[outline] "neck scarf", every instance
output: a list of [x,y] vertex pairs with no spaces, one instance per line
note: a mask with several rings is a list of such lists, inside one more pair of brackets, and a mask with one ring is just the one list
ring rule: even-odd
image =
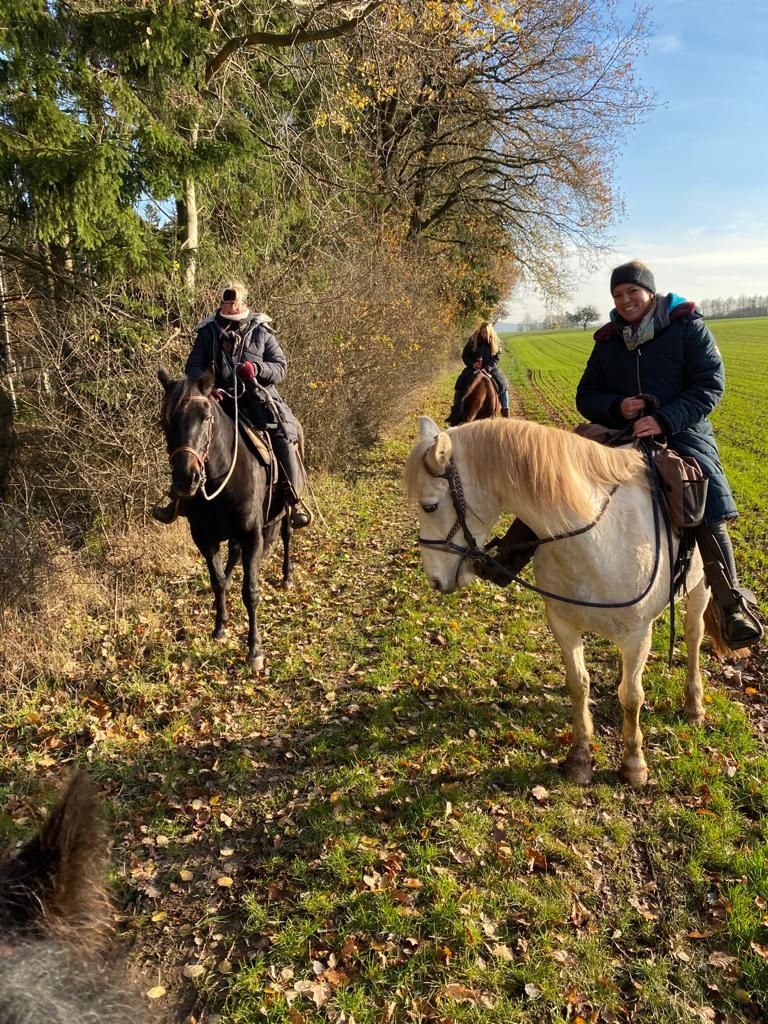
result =
[[633,351],[646,342],[652,339],[659,331],[668,326],[670,321],[666,295],[656,295],[649,309],[640,321],[635,324],[630,324],[621,317],[615,309],[611,312],[610,316],[616,330],[622,338],[627,349]]

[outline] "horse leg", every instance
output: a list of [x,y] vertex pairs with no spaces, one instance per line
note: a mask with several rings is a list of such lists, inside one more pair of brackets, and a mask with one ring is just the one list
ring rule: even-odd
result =
[[[218,640],[224,637],[229,617],[226,598],[229,587],[229,577],[222,565],[220,546],[216,543],[203,551],[208,570],[211,587],[214,595],[215,625],[212,637]],[[226,566],[229,567],[229,558]]]
[[703,722],[705,715],[703,703],[703,691],[700,664],[700,650],[704,632],[704,613],[710,598],[710,593],[703,578],[688,594],[687,604],[684,622],[684,634],[687,652],[687,670],[685,688],[684,714],[691,724],[699,724]]
[[565,677],[572,703],[572,743],[564,765],[565,776],[571,781],[580,785],[588,785],[592,777],[592,761],[590,745],[594,730],[589,706],[590,678],[585,664],[582,633],[558,617],[556,612],[548,608],[547,617],[553,633],[561,649],[565,666]]
[[624,751],[619,775],[631,786],[641,786],[646,784],[648,777],[647,765],[642,751],[643,735],[639,725],[640,713],[645,696],[642,684],[642,675],[651,645],[651,629],[650,624],[642,634],[637,634],[621,646],[622,668],[622,679],[617,691],[623,710],[622,736],[624,743]]
[[289,589],[292,585],[292,563],[290,551],[290,546],[293,530],[289,515],[284,515],[281,524],[281,537],[283,548],[282,573],[282,584],[285,589]]
[[259,575],[260,563],[263,552],[262,534],[260,529],[253,535],[249,535],[242,544],[243,573],[242,598],[248,614],[248,646],[247,661],[250,665],[255,676],[263,670],[265,660],[261,650],[261,641],[257,618],[257,608],[259,600]]

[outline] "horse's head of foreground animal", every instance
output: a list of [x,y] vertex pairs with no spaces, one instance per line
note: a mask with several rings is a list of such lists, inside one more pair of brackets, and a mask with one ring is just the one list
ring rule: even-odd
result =
[[[406,485],[410,498],[418,504],[419,536],[423,566],[431,587],[443,593],[449,593],[470,583],[475,575],[473,562],[461,554],[469,543],[459,522],[457,510],[446,475],[459,452],[457,435],[461,427],[443,432],[430,417],[421,416],[419,420],[419,440],[409,456],[406,471]],[[492,507],[489,498],[473,489],[468,478],[463,474],[461,480],[465,501],[464,516],[469,530],[478,546],[483,546],[498,515],[498,509]],[[463,550],[450,550],[449,544]]]
[[172,380],[166,368],[161,366],[158,372],[158,378],[165,392],[161,420],[166,439],[170,462],[173,488],[178,497],[189,498],[197,492],[205,478],[205,463],[208,457],[212,436],[214,405],[210,400],[215,381],[213,370],[207,370],[196,382],[189,379]]

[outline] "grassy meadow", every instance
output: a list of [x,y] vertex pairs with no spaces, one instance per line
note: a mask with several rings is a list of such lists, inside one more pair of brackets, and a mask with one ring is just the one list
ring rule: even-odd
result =
[[[665,623],[660,622],[645,679],[647,701],[641,718],[652,782],[637,792],[618,780],[620,709],[615,694],[616,653],[597,640],[588,646],[595,715],[595,782],[586,790],[565,782],[558,769],[569,744],[569,711],[559,657],[535,595],[480,583],[446,598],[430,591],[421,571],[414,514],[404,503],[399,477],[416,429],[415,419],[344,472],[313,481],[322,514],[297,542],[297,583],[292,592],[278,590],[278,559],[266,565],[260,610],[270,674],[255,681],[243,666],[245,615],[235,595],[230,637],[218,645],[209,639],[213,613],[204,566],[194,558],[182,525],[149,528],[156,567],[140,595],[78,625],[66,671],[5,692],[0,708],[0,833],[11,840],[27,832],[65,770],[86,763],[105,797],[119,942],[156,1013],[170,1020],[231,1024],[420,1024],[469,1024],[758,1022],[768,999],[768,760],[763,729],[768,687],[759,658],[737,665],[707,661],[707,723],[693,728],[682,718],[683,655],[667,668]],[[714,418],[724,460],[744,515],[734,532],[744,576],[767,610],[768,439],[761,415],[768,389],[768,320],[714,323],[728,371],[728,395]],[[590,335],[572,331],[507,336],[505,360],[518,413],[566,426],[576,421],[572,393],[591,343]],[[453,380],[447,380],[415,410],[444,419]]]

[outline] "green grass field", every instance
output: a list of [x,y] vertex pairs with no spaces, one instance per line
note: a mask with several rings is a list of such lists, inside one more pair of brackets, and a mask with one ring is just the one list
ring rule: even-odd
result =
[[[768,990],[768,758],[759,725],[767,690],[757,662],[735,669],[708,661],[707,724],[693,729],[682,717],[683,656],[666,667],[666,628],[661,622],[649,663],[642,723],[652,780],[645,791],[631,791],[618,780],[620,710],[615,694],[616,655],[601,642],[589,645],[596,728],[594,785],[584,790],[566,783],[558,770],[569,744],[569,713],[559,656],[535,596],[482,583],[445,598],[428,590],[415,544],[416,516],[404,503],[399,477],[415,432],[415,418],[345,473],[314,481],[325,518],[298,540],[297,587],[289,594],[277,590],[278,560],[266,566],[261,615],[270,663],[270,676],[254,681],[243,668],[245,614],[235,597],[232,635],[221,645],[209,640],[211,605],[203,564],[152,580],[143,611],[84,622],[69,674],[3,696],[0,755],[3,833],[10,839],[27,831],[63,770],[86,763],[106,798],[119,931],[133,968],[168,1019],[225,1024],[420,1024],[538,1024],[542,1022],[691,1024],[761,1020]],[[738,532],[740,559],[765,608],[766,432],[760,415],[768,376],[768,320],[715,325],[727,365],[730,387],[716,419],[724,459],[745,514]],[[506,358],[518,408],[541,420],[575,421],[571,395],[591,341],[580,332],[508,336]],[[453,383],[447,379],[420,411],[444,418]]]

